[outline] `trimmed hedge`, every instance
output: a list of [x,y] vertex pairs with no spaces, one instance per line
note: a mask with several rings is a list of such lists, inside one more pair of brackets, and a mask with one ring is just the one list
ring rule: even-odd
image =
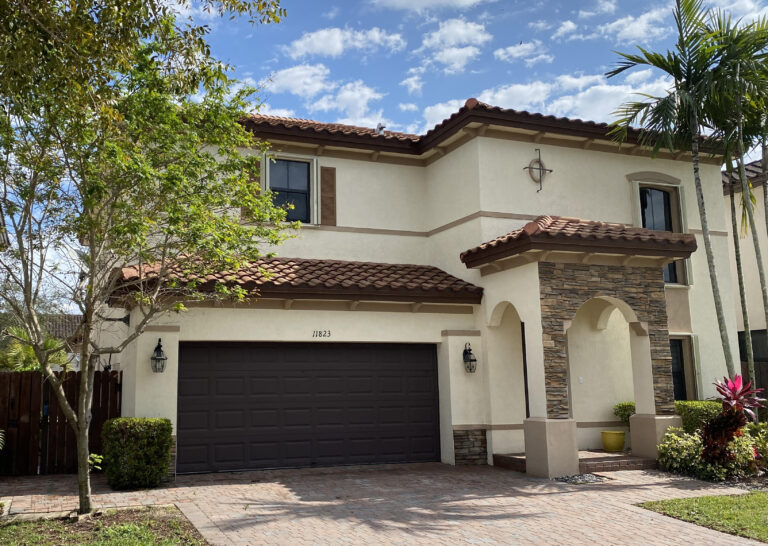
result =
[[106,421],[102,429],[104,456],[104,465],[108,483],[114,489],[132,489],[157,487],[168,474],[170,462],[172,441],[172,426],[170,420],[158,418],[117,418]]
[[717,401],[675,401],[675,413],[682,417],[683,430],[688,433],[692,433],[701,428],[706,421],[719,414],[722,410],[722,404]]
[[[675,413],[682,417],[683,430],[688,433],[692,433],[701,428],[704,423],[709,419],[719,414],[722,409],[722,404],[717,401],[703,400],[689,401],[675,401]],[[629,419],[635,412],[635,402],[621,402],[614,405],[614,415],[627,425],[629,424]]]

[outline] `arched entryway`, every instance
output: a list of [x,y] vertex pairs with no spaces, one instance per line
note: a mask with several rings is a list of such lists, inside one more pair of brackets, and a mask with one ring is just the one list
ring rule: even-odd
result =
[[570,322],[566,324],[568,375],[569,416],[578,423],[578,449],[593,449],[601,447],[600,430],[615,428],[616,419],[613,413],[613,407],[617,402],[638,401],[645,411],[653,413],[653,383],[651,375],[650,343],[646,326],[639,322],[636,313],[623,301],[614,297],[602,296],[589,299],[581,305]]
[[488,435],[490,453],[519,453],[524,452],[523,420],[528,416],[528,401],[525,354],[525,327],[514,305],[506,301],[498,304],[492,312],[486,338],[490,410],[490,428]]

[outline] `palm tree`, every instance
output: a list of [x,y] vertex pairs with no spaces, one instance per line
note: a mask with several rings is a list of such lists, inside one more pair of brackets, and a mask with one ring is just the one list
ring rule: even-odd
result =
[[[757,141],[763,115],[762,109],[756,106],[766,104],[765,87],[768,82],[765,77],[765,52],[768,45],[768,19],[759,19],[744,25],[739,21],[734,23],[730,17],[718,11],[711,16],[706,28],[721,55],[713,80],[712,104],[720,105],[709,112],[712,119],[721,122],[714,124],[714,133],[724,141],[729,141],[726,135],[730,135],[735,145],[736,159],[744,209],[751,234],[756,258],[766,323],[768,325],[768,286],[754,215],[754,200],[746,174],[744,160],[746,149],[745,142],[750,144]],[[750,381],[755,381],[754,358],[748,360]],[[748,332],[748,321],[744,330]]]
[[[32,347],[28,342],[29,338],[27,332],[23,329],[17,326],[12,326],[7,329],[7,335],[11,340],[7,347],[0,354],[0,370],[15,371],[31,371],[40,369],[40,365]],[[59,351],[51,354],[50,360],[51,364],[59,365],[66,369],[70,359],[64,351]],[[52,337],[45,337],[43,344],[44,350],[51,350],[61,345],[61,342]]]
[[690,149],[698,208],[710,279],[724,357],[729,376],[735,375],[735,371],[714,256],[700,172],[700,149],[705,101],[712,89],[714,70],[719,59],[719,51],[713,45],[704,30],[706,14],[703,9],[702,0],[676,0],[674,14],[677,33],[677,41],[674,50],[659,54],[638,46],[639,54],[618,53],[623,59],[616,68],[607,73],[607,77],[613,77],[637,66],[649,66],[660,70],[671,77],[672,86],[667,95],[662,97],[646,96],[646,101],[625,103],[617,112],[619,118],[614,123],[611,133],[618,142],[625,141],[631,126],[637,124],[641,125],[640,144],[652,144],[655,154],[663,147],[674,150],[683,147]]
[[[732,234],[734,246],[740,300],[742,313],[742,317],[745,333],[745,344],[748,367],[750,378],[753,382],[754,370],[754,355],[748,310],[747,305],[740,246],[740,232],[736,218],[736,212],[734,192],[734,183],[729,181],[729,194],[732,228]],[[732,176],[732,168],[729,161],[728,166],[729,180]]]

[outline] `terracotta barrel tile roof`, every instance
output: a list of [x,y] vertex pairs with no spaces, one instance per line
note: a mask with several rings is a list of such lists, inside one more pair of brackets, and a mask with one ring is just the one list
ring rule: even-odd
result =
[[341,134],[348,135],[364,136],[382,140],[393,139],[401,141],[418,141],[421,137],[418,135],[385,130],[380,133],[375,129],[371,128],[334,123],[325,123],[312,120],[257,114],[251,114],[248,119],[258,125],[266,125],[274,127],[294,128],[305,131],[309,131],[331,135]]
[[695,235],[657,231],[634,227],[623,224],[593,221],[576,218],[552,216],[540,216],[522,228],[503,235],[462,253],[460,259],[468,267],[475,267],[530,250],[559,250],[581,252],[597,252],[615,254],[651,256],[666,256],[680,258],[688,257],[697,247]]
[[[423,135],[419,135],[385,130],[380,133],[375,129],[334,123],[325,123],[311,120],[254,114],[242,120],[243,124],[257,136],[270,140],[292,140],[336,146],[370,149],[413,155],[423,154],[470,123],[477,123],[513,127],[528,130],[558,133],[596,139],[613,140],[608,134],[610,128],[608,124],[546,115],[492,106],[470,97],[461,108]],[[638,141],[639,131],[631,129],[626,140],[632,144]]]
[[[182,275],[178,272],[172,272],[171,277],[184,281],[194,280],[201,281],[200,290],[212,290],[217,282],[233,283],[261,297],[296,299],[330,299],[451,303],[479,303],[482,297],[482,288],[453,276],[436,267],[419,265],[292,258],[279,257],[259,260],[246,269],[233,272],[221,272],[208,275],[203,278]],[[121,269],[119,284],[126,285],[139,282],[141,274],[136,266]],[[158,267],[146,266],[143,270],[143,277],[148,281],[157,278]]]
[[[762,160],[756,160],[749,163],[745,164],[745,171],[748,180],[753,183],[761,182],[766,178],[762,172]],[[736,193],[741,192],[740,181],[738,171],[735,171],[730,177],[727,171],[723,170],[721,174],[723,186],[724,194],[729,194],[731,183],[734,183],[734,190]]]

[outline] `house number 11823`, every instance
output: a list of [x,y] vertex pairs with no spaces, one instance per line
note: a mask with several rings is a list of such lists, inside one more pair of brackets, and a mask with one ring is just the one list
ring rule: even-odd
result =
[[314,338],[326,338],[331,337],[331,331],[329,330],[314,330],[312,336]]

